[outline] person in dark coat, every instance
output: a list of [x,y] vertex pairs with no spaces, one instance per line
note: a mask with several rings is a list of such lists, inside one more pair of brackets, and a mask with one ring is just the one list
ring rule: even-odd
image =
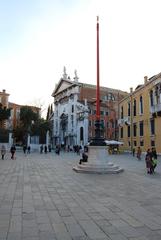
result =
[[10,149],[11,155],[11,159],[14,160],[15,152],[16,152],[16,148],[14,144],[13,144]]
[[41,145],[40,148],[40,152],[42,155],[43,151],[43,145]]
[[23,145],[23,150],[24,154],[26,154],[27,146],[25,145]]
[[31,148],[29,145],[27,148],[27,153],[30,154]]
[[47,146],[45,144],[44,151],[46,154],[47,152]]
[[79,164],[82,164],[82,162],[87,162],[88,160],[88,155],[87,154],[83,152],[82,154],[82,158],[80,159]]
[[152,174],[153,173],[152,158],[152,153],[151,149],[148,149],[146,154],[145,159],[147,171],[148,174]]

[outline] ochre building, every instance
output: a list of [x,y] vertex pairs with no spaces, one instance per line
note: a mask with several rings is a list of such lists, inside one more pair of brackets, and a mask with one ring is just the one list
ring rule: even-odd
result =
[[140,146],[143,152],[146,152],[148,148],[156,147],[157,152],[161,154],[161,73],[160,73],[148,79],[147,75],[144,78],[144,84],[138,85],[135,90],[131,89],[130,94],[120,101],[119,106],[119,118],[118,122],[119,126],[119,140],[124,142],[124,145],[121,147],[125,150],[131,151],[138,148]]

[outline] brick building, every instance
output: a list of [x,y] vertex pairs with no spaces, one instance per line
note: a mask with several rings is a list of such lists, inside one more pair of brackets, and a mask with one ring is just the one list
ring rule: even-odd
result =
[[[0,92],[0,104],[2,108],[10,109],[10,115],[9,119],[5,120],[0,123],[0,128],[4,129],[11,130],[17,127],[20,123],[20,108],[25,105],[21,105],[14,103],[9,102],[9,98],[10,94],[6,93],[6,90],[2,90],[4,91]],[[40,108],[33,106],[27,106],[29,107],[36,113],[40,113]]]

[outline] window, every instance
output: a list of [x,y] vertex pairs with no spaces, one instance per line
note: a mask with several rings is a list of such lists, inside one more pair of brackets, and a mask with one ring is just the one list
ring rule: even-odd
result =
[[137,133],[137,126],[135,122],[133,125],[133,136],[136,137]]
[[74,105],[72,105],[72,114],[74,111]]
[[114,95],[112,93],[108,93],[107,98],[109,100],[110,100],[114,101],[115,99]]
[[153,106],[154,105],[153,92],[151,89],[150,94],[150,106]]
[[151,140],[151,146],[154,147],[155,145],[155,141],[153,140]]
[[111,122],[111,127],[114,128],[115,126],[113,119]]
[[89,120],[89,125],[91,128],[92,125],[91,120]]
[[110,115],[108,114],[110,113],[106,112],[106,116]]
[[140,142],[140,146],[144,146],[144,141],[142,139]]
[[159,90],[159,85],[157,85],[155,89],[156,103],[159,104],[160,97]]
[[130,116],[130,112],[132,111],[130,111],[131,105],[129,101],[128,106],[128,116]]
[[128,137],[130,137],[130,126],[127,126],[127,131],[128,135],[127,133]]
[[123,106],[121,106],[121,118],[122,120],[124,116],[123,111]]
[[16,118],[19,119],[20,117],[20,109],[16,109]]
[[102,100],[107,101],[107,96],[105,95],[106,96],[102,96]]
[[71,125],[72,129],[74,125],[74,118],[72,114],[71,116]]
[[123,127],[119,130],[121,130],[121,138],[123,138]]
[[137,144],[137,141],[134,141],[134,145],[136,148]]
[[100,115],[104,115],[104,111],[100,111]]
[[133,115],[136,116],[136,100],[134,100],[133,109]]
[[154,135],[155,133],[155,121],[153,117],[151,120],[150,118],[150,123],[151,131],[151,135]]
[[101,128],[103,129],[104,127],[104,120],[101,120],[100,123]]
[[140,98],[140,114],[143,114],[143,99],[141,95]]
[[144,134],[144,128],[143,121],[140,121],[139,126],[140,124],[140,136],[143,136]]
[[93,114],[96,115],[96,110],[93,110]]

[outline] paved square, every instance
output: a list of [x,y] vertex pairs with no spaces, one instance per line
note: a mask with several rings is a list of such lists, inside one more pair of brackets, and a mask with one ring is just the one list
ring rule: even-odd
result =
[[124,172],[117,174],[85,174],[73,172],[72,167],[79,162],[79,156],[74,153],[63,153],[62,151],[58,157],[54,152],[45,154],[36,153],[32,153],[26,156],[21,152],[16,152],[16,160],[10,160],[10,154],[8,153],[5,160],[0,160],[0,240],[100,240],[161,240],[161,160],[160,156],[158,166],[154,175],[146,175],[144,156],[140,162],[130,154],[122,154],[109,156],[109,160],[124,168]]

